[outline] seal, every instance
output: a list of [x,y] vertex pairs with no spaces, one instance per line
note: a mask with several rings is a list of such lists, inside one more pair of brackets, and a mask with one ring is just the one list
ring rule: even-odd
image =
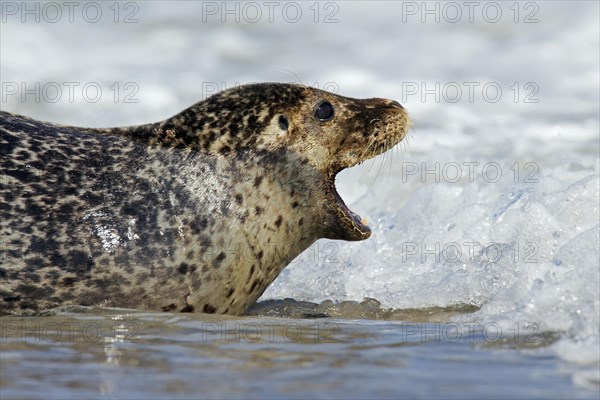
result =
[[348,209],[335,189],[335,174],[386,151],[403,139],[409,128],[408,114],[398,102],[379,98],[354,99],[297,84],[263,83],[241,86],[218,93],[163,121],[139,126],[97,129],[56,125],[0,111],[0,312],[15,314],[33,312],[66,305],[122,307],[166,311],[192,311],[240,315],[256,301],[287,264],[319,238],[355,241],[368,238],[371,232],[358,215]]

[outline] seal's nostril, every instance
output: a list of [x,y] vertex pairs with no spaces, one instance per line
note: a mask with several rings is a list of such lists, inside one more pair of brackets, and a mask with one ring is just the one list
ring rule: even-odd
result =
[[389,105],[399,107],[401,109],[403,109],[403,107],[399,102],[392,100],[389,103]]

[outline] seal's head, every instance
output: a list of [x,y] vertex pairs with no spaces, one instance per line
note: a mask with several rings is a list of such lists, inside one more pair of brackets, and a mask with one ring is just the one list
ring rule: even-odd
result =
[[368,238],[371,232],[359,216],[347,207],[337,192],[335,186],[335,177],[341,170],[359,164],[392,148],[405,137],[409,128],[408,114],[397,101],[376,98],[366,99],[354,99],[311,88],[303,88],[304,96],[293,112],[283,112],[279,118],[287,128],[285,134],[281,135],[280,142],[297,152],[302,154],[308,159],[308,163],[320,173],[323,183],[322,187],[325,197],[322,202],[325,213],[324,226],[328,227],[325,236],[332,239],[361,240]]
[[157,133],[157,141],[176,147],[190,147],[216,154],[228,156],[248,151],[275,154],[285,153],[288,161],[293,160],[291,167],[316,177],[320,193],[314,193],[314,203],[319,210],[317,218],[322,218],[315,224],[321,226],[319,234],[325,238],[349,240],[362,240],[368,238],[371,232],[358,215],[349,210],[337,192],[334,184],[337,173],[382,153],[393,147],[405,137],[409,128],[408,114],[398,102],[381,98],[355,99],[341,96],[321,90],[301,85],[276,83],[261,83],[242,86],[223,91],[188,109],[162,124]]

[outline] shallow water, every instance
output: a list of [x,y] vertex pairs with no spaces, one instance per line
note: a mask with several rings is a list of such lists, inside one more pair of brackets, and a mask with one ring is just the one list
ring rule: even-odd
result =
[[446,316],[441,309],[437,324],[433,313],[414,312],[414,320],[427,319],[431,322],[372,321],[334,318],[300,319],[265,317],[228,317],[194,314],[144,313],[129,310],[91,311],[84,313],[63,313],[57,316],[30,318],[5,317],[0,322],[2,329],[2,398],[198,398],[306,398],[316,392],[319,398],[442,398],[490,398],[507,397],[530,398],[590,398],[590,391],[573,388],[567,365],[542,348],[555,339],[535,334],[500,338],[492,327],[463,326],[443,322]]
[[[295,24],[275,13],[274,22],[205,14],[207,2],[137,2],[136,23],[113,23],[112,9],[105,8],[102,20],[92,24],[77,16],[74,22],[25,21],[8,15],[0,26],[0,77],[3,84],[2,109],[50,121],[90,126],[115,126],[165,119],[218,89],[253,81],[299,81],[354,97],[388,97],[400,101],[412,115],[414,129],[407,140],[390,153],[340,174],[336,186],[350,208],[369,220],[374,236],[361,243],[319,241],[288,267],[264,295],[255,315],[243,318],[212,317],[203,315],[95,311],[31,319],[0,318],[2,326],[0,393],[2,398],[278,397],[565,398],[597,398],[600,387],[600,282],[599,35],[599,3],[549,1],[521,3],[517,16],[512,2],[501,2],[502,18],[495,22],[478,7],[471,22],[463,6],[461,20],[453,22],[406,8],[423,2],[336,2],[322,3],[317,23],[310,3],[299,3],[304,16]],[[123,320],[131,322],[136,334],[121,332],[86,339],[81,331],[57,343],[35,339],[36,326],[23,341],[21,321],[49,328],[69,322],[110,325]],[[306,327],[306,338],[291,341],[282,333],[261,341],[220,339],[213,327],[227,321],[230,330],[251,330],[274,321]],[[71,100],[65,82],[97,83],[104,93],[94,102],[77,90]],[[8,94],[7,83],[34,89],[37,82],[51,92],[36,95]],[[336,327],[333,341],[315,340],[310,326]],[[462,326],[474,326],[475,333],[456,340],[447,332]],[[63,95],[53,101],[53,82],[62,87]],[[326,14],[337,9],[334,23],[324,23]],[[418,333],[434,331],[434,341]]]

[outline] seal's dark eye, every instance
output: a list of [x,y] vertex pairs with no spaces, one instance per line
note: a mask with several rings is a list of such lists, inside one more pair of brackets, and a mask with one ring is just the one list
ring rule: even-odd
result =
[[328,102],[324,100],[318,107],[315,112],[315,117],[320,121],[327,121],[333,118],[334,114],[334,109],[332,105]]

